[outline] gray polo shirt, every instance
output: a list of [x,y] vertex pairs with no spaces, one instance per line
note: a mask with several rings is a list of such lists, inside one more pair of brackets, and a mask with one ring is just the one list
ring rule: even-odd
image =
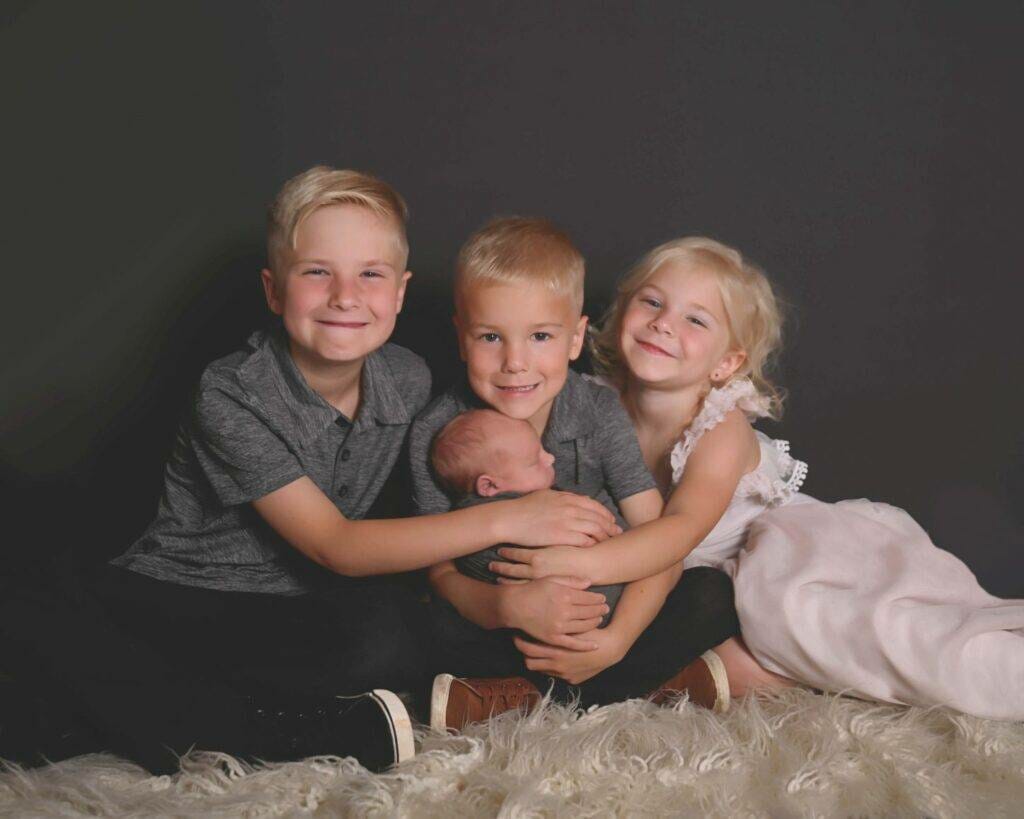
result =
[[[570,370],[566,383],[554,401],[542,442],[546,450],[555,456],[555,487],[595,498],[612,512],[621,526],[626,528],[617,503],[656,485],[644,461],[631,421],[614,391]],[[410,438],[410,453],[414,504],[418,514],[431,514],[448,511],[453,504],[434,474],[430,461],[430,447],[434,437],[453,417],[468,409],[486,406],[471,391],[464,379],[432,401],[414,421]]]
[[291,358],[284,332],[279,330],[252,334],[244,349],[210,364],[202,375],[191,412],[181,426],[165,472],[165,484],[156,519],[127,552],[112,563],[164,581],[221,590],[296,595],[322,588],[333,576],[288,544],[255,512],[250,503],[306,474],[349,519],[359,519],[368,511],[397,460],[411,422],[429,398],[430,374],[423,360],[406,349],[388,343],[365,358],[362,375],[360,408],[353,422],[311,389]]

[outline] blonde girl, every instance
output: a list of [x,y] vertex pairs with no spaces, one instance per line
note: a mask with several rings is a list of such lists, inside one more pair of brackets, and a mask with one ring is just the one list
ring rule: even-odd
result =
[[[863,500],[826,504],[799,492],[808,468],[789,454],[787,442],[772,440],[750,425],[759,418],[778,416],[783,398],[765,374],[780,342],[782,319],[767,277],[737,251],[713,240],[696,237],[671,241],[652,250],[626,276],[594,342],[595,360],[607,383],[616,388],[635,425],[645,458],[667,502],[661,519],[590,548],[503,549],[503,556],[516,563],[493,563],[495,570],[517,579],[575,575],[596,584],[624,582],[658,573],[676,564],[717,566],[733,576],[743,639],[726,643],[705,657],[723,700],[756,687],[804,683],[880,701],[924,705],[944,704],[977,716],[1024,720],[1024,601],[1004,601],[986,593],[963,562],[934,546],[925,533],[902,509]],[[566,654],[543,646],[541,659],[549,668]]]

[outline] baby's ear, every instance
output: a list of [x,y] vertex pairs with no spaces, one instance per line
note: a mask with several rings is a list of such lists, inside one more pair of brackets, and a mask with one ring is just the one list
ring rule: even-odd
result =
[[493,478],[485,474],[479,476],[476,481],[475,486],[476,494],[481,497],[492,497],[500,492],[500,488]]

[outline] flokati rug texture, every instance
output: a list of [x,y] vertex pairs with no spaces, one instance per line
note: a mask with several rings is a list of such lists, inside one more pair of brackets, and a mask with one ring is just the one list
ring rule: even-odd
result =
[[109,756],[87,756],[35,770],[9,769],[0,775],[0,816],[167,816],[540,817],[675,816],[740,817],[865,816],[991,817],[1020,816],[1024,810],[1024,724],[989,722],[941,710],[907,709],[796,690],[742,701],[723,717],[681,701],[671,708],[632,701],[582,713],[550,704],[527,718],[510,713],[458,735],[420,734],[416,757],[388,774],[373,776],[352,761],[327,758],[250,768],[222,755],[196,753],[183,760],[183,771],[172,777],[151,777],[139,768]]

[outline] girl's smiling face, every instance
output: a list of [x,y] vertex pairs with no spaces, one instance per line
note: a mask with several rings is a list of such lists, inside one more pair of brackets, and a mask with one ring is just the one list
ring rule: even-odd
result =
[[730,329],[719,286],[714,275],[700,267],[676,261],[663,264],[636,290],[627,304],[621,319],[619,341],[622,358],[634,379],[646,385],[667,388],[686,388],[725,380],[740,366],[744,357],[742,351],[732,349]]

